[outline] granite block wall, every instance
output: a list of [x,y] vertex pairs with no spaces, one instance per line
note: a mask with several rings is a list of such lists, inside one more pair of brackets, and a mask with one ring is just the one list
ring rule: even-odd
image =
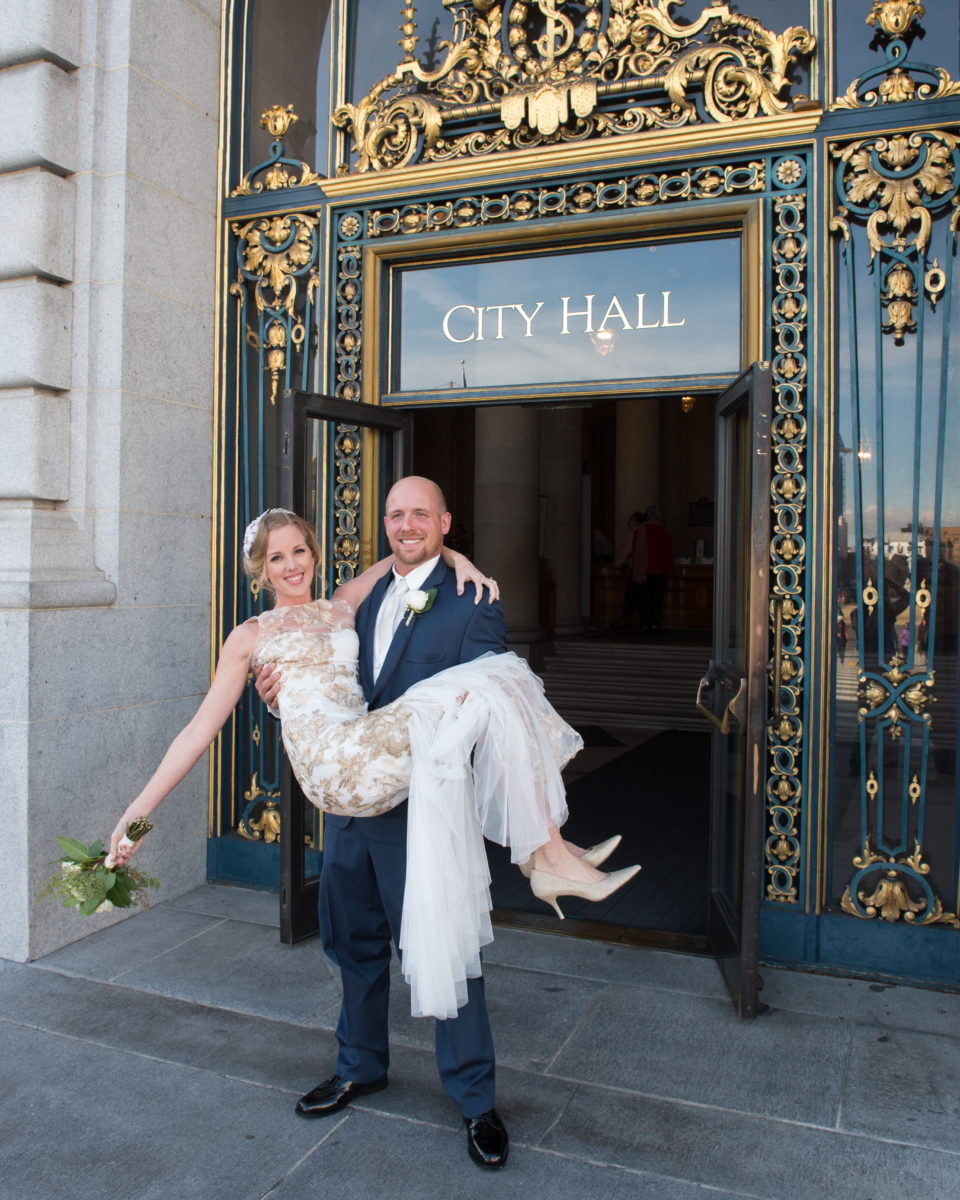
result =
[[[0,218],[0,330],[8,353],[0,357],[0,441],[6,458],[0,478],[0,652],[6,665],[0,732],[8,834],[14,849],[0,878],[0,956],[25,962],[92,931],[94,926],[52,902],[32,903],[58,854],[54,836],[66,832],[87,840],[106,835],[209,685],[216,227],[220,37],[220,0],[0,0]],[[172,795],[141,858],[171,896],[204,880],[207,784],[205,759]]]

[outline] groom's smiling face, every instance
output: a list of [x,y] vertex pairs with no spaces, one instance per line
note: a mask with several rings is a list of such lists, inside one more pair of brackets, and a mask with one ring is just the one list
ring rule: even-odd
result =
[[402,575],[439,554],[443,544],[443,537],[450,529],[451,513],[444,511],[445,504],[442,492],[431,480],[411,475],[397,482],[388,494],[384,522],[389,544],[397,560],[396,569]]

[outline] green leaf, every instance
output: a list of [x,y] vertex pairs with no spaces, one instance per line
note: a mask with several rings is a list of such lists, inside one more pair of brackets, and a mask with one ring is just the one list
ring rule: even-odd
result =
[[99,892],[81,903],[79,909],[81,916],[87,916],[91,915],[105,898],[105,892]]
[[126,873],[117,873],[114,884],[106,896],[117,908],[131,907],[131,891],[130,880]]
[[90,852],[87,846],[73,838],[69,837],[62,837],[58,836],[57,841],[66,859],[70,861],[76,861],[81,862],[86,861],[93,857]]

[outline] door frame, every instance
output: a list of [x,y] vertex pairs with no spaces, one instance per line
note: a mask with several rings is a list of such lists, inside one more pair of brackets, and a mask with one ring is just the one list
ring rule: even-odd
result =
[[[307,496],[308,448],[308,421],[331,421],[338,425],[357,426],[390,435],[390,449],[377,476],[375,501],[378,512],[387,490],[397,478],[408,473],[411,454],[410,418],[402,414],[325,395],[285,389],[281,398],[280,479],[280,504],[288,510],[303,515]],[[306,862],[307,818],[313,814],[281,748],[279,870],[280,938],[284,944],[293,944],[319,933],[318,912],[319,875],[309,875]],[[318,511],[323,512],[323,497],[318,497]]]
[[[769,567],[772,389],[770,364],[756,361],[716,400],[716,507],[713,659],[698,696],[698,708],[713,724],[712,739],[710,861],[708,888],[708,934],[710,945],[740,1017],[755,1017],[765,1006],[759,1001],[759,934],[763,871],[762,849],[765,814],[765,767],[770,599]],[[729,420],[747,408],[747,445],[750,463],[749,476],[739,481],[748,488],[749,524],[736,561],[729,561],[730,531],[744,515],[731,509],[731,438],[737,435]],[[742,768],[740,803],[733,847],[720,841],[729,832],[721,818],[727,784],[725,751],[729,738],[737,738]],[[738,856],[739,896],[728,896],[721,889],[720,857],[730,849]],[[736,620],[743,650],[739,662],[730,662],[724,652],[731,619]],[[731,570],[738,572],[739,600],[737,613],[727,611]]]

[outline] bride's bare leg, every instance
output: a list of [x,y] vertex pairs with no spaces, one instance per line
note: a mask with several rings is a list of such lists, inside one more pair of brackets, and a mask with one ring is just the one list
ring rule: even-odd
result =
[[549,841],[535,851],[533,858],[533,865],[535,869],[570,880],[587,882],[602,879],[603,873],[582,860],[583,850],[563,840],[556,826],[549,826]]

